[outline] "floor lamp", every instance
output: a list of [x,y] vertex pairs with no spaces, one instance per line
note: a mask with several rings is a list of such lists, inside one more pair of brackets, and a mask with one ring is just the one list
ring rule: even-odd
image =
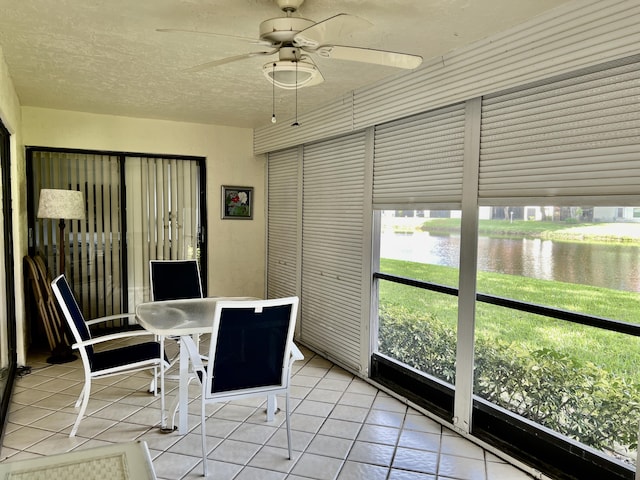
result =
[[58,243],[59,257],[59,269],[58,274],[65,274],[65,238],[64,234],[65,224],[65,219],[70,220],[81,220],[85,218],[85,207],[83,195],[82,191],[55,189],[42,189],[40,192],[39,206],[37,216],[40,218],[59,219],[59,239]]
[[[41,189],[39,199],[38,218],[59,219],[59,235],[58,239],[59,267],[58,274],[65,274],[65,220],[81,220],[85,218],[85,205],[82,191],[55,189]],[[71,352],[71,347],[67,340],[69,338],[63,324],[57,323],[55,318],[50,318],[50,328],[56,330],[55,340],[57,344],[52,350],[52,356],[46,360],[50,363],[64,363],[78,358]],[[49,299],[52,303],[54,299]],[[46,278],[42,280],[47,282]]]

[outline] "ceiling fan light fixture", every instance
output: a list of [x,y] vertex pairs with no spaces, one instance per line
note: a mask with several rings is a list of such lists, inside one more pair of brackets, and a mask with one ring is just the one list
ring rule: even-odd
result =
[[279,61],[269,62],[264,65],[262,71],[267,80],[279,88],[290,90],[319,84],[324,80],[320,72],[314,64],[303,60],[293,61],[295,60],[277,60]]

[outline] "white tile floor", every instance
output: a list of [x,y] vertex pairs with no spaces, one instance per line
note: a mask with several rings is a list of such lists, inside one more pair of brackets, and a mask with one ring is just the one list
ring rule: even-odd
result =
[[[294,453],[292,460],[287,459],[283,412],[279,413],[274,422],[266,423],[263,401],[244,401],[208,407],[207,431],[210,478],[221,480],[305,480],[360,479],[375,480],[525,480],[531,477],[358,378],[303,348],[305,360],[295,364],[292,382],[292,442]],[[112,377],[95,382],[87,413],[75,438],[69,438],[68,434],[76,416],[74,404],[80,391],[83,374],[80,360],[60,365],[46,364],[46,355],[32,354],[30,358],[31,373],[16,380],[0,458],[9,461],[138,439],[148,442],[157,478],[171,480],[200,478],[202,474],[198,399],[190,403],[189,433],[184,436],[159,433],[159,398],[146,392],[150,378],[148,373],[140,373],[132,377]],[[190,398],[196,398],[198,389],[192,385]]]

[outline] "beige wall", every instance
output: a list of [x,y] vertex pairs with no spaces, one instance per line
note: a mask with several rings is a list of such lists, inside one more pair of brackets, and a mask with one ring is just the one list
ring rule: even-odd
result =
[[[253,156],[252,129],[91,114],[30,107],[22,107],[22,126],[25,145],[171,155],[206,156],[208,227],[208,295],[250,296],[263,297],[265,290],[265,209],[264,192],[265,158]],[[221,185],[254,186],[254,220],[220,220]]]
[[[11,157],[12,201],[12,208],[15,286],[16,292],[15,306],[16,310],[16,327],[18,332],[22,332],[24,328],[24,303],[22,263],[22,257],[27,251],[26,228],[26,192],[23,187],[25,182],[24,151],[21,138],[21,113],[19,101],[0,47],[0,119],[11,135],[10,143]],[[25,352],[23,336],[18,333],[17,348],[17,361],[21,364],[25,364]],[[4,302],[0,309],[0,335],[6,340],[6,314]],[[0,292],[5,293],[4,275],[0,275]],[[4,258],[3,255],[0,259],[0,268],[4,269]],[[0,246],[4,249],[6,238],[0,241]]]

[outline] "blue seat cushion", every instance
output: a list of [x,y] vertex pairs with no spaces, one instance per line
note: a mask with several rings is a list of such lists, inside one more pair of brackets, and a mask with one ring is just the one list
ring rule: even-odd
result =
[[160,358],[160,343],[152,341],[99,352],[94,352],[92,361],[91,370],[95,372],[115,367],[128,365],[133,363]]

